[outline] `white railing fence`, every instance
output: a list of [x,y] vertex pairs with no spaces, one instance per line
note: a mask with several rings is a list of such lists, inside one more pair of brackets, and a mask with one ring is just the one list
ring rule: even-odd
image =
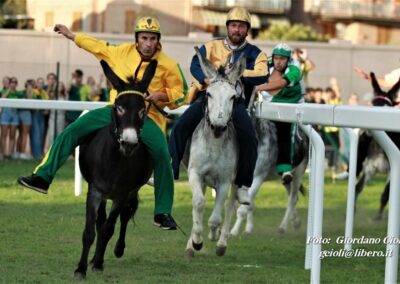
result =
[[[307,230],[307,238],[312,237],[316,239],[322,239],[323,212],[325,147],[320,136],[309,125],[317,125],[370,129],[374,137],[384,150],[389,158],[391,170],[391,181],[387,236],[396,240],[399,238],[400,193],[400,178],[398,174],[400,167],[400,152],[383,130],[400,132],[400,110],[391,108],[338,106],[310,104],[289,104],[257,102],[255,106],[256,116],[273,120],[298,123],[305,133],[309,136],[312,147],[311,172],[311,183]],[[8,107],[30,109],[88,110],[104,106],[104,103],[32,100],[0,99],[0,107]],[[345,236],[351,238],[353,225],[355,182],[355,174],[357,155],[357,138],[356,134],[351,134],[349,183],[347,203]],[[321,261],[320,257],[321,249],[321,242],[308,242],[306,246],[305,268],[311,270],[311,283],[320,283]],[[387,249],[393,252],[392,256],[386,257],[385,278],[385,283],[397,283],[398,257],[398,242],[387,243]],[[75,193],[80,195],[81,181],[78,160],[77,158],[75,170],[78,174],[75,182],[76,188]],[[177,114],[182,113],[185,107],[169,112]],[[349,250],[352,246],[345,246]]]

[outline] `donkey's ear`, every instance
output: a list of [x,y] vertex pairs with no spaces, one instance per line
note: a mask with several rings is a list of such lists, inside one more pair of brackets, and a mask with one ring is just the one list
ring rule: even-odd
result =
[[227,70],[226,75],[229,80],[229,81],[234,82],[238,81],[241,76],[246,68],[246,58],[244,53],[242,53],[238,59],[233,65],[232,67]]
[[122,88],[121,87],[125,82],[122,80],[115,74],[106,61],[102,60],[101,59],[100,63],[102,67],[104,73],[106,77],[111,83],[114,89],[118,90]]
[[154,76],[158,63],[158,61],[156,60],[151,60],[146,69],[143,75],[142,79],[140,83],[140,88],[143,92],[147,90],[150,83]]
[[373,89],[375,96],[382,95],[383,93],[383,92],[378,83],[375,75],[373,72],[370,72],[370,76]]
[[213,81],[217,76],[217,72],[213,64],[206,58],[202,55],[198,47],[196,45],[194,48],[200,64],[202,70],[205,76],[211,81]]
[[400,77],[396,84],[392,86],[392,87],[387,93],[389,98],[393,101],[396,97],[398,92],[400,88]]

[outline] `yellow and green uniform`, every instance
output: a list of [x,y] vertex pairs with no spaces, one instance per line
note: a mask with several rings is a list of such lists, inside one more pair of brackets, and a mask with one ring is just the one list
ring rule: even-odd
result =
[[[152,157],[154,162],[155,206],[155,214],[171,213],[173,200],[174,189],[172,172],[166,138],[165,139],[166,118],[151,105],[139,138],[144,143]],[[82,116],[72,123],[59,135],[41,163],[33,172],[51,183],[57,171],[66,160],[76,146],[83,142],[88,135],[101,128],[105,127],[111,123],[111,104],[105,107],[93,110]],[[75,36],[75,42],[78,46],[95,55],[97,59],[106,61],[119,78],[127,82],[127,78],[135,76],[135,72],[138,67],[137,77],[140,81],[149,62],[143,61],[134,44],[127,43],[116,46],[109,45],[108,43],[80,33]],[[158,61],[157,69],[149,87],[149,92],[165,92],[168,97],[168,102],[158,104],[159,107],[167,106],[171,109],[177,108],[184,103],[187,90],[187,85],[182,72],[178,64],[161,51],[160,45],[152,58]],[[110,94],[110,101],[114,101],[117,94],[113,89]]]

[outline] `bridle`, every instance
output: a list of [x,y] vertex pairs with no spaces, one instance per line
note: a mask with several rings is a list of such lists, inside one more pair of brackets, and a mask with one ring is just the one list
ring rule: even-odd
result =
[[[207,124],[211,126],[211,122],[209,116],[208,101],[208,97],[207,92],[205,97],[204,104],[204,109],[205,117]],[[227,122],[227,126],[232,121],[233,113],[235,109],[239,96],[236,96],[234,101],[233,104],[231,113],[229,118]],[[225,79],[217,79],[211,82],[213,83],[213,84],[217,82],[222,82],[227,83],[233,87],[235,89],[236,89],[236,85],[229,81]],[[206,90],[205,90],[206,92],[208,91]]]
[[[117,140],[118,144],[121,144],[121,134],[118,134],[118,127],[117,122],[115,119],[117,116],[117,111],[115,101],[112,107],[112,111],[111,120],[112,120],[111,125],[111,133],[113,137]],[[122,91],[117,94],[117,98],[122,95],[136,95],[143,98],[143,100],[144,100],[148,93],[146,92],[142,92],[135,90],[124,90],[126,91]],[[143,121],[146,118],[148,109],[147,109]]]
[[389,99],[388,97],[379,95],[377,96],[375,96],[372,100],[371,102],[373,106],[375,102],[376,104],[376,101],[381,100],[385,101],[386,103],[386,105],[393,106],[397,105],[399,103],[396,103]]

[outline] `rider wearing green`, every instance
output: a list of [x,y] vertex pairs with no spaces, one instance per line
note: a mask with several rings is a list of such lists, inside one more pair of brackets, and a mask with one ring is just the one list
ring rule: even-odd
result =
[[[300,83],[302,76],[300,69],[293,61],[291,57],[292,50],[286,43],[281,43],[276,45],[272,52],[272,60],[270,63],[270,76],[268,82],[257,86],[255,91],[268,91],[272,97],[272,102],[287,103],[297,103],[301,101],[302,97],[301,87]],[[292,167],[292,162],[294,151],[294,129],[293,124],[284,122],[275,122],[277,130],[277,134],[279,149],[276,170],[278,174],[282,175],[282,183],[287,184],[291,182],[293,177],[291,173]]]

